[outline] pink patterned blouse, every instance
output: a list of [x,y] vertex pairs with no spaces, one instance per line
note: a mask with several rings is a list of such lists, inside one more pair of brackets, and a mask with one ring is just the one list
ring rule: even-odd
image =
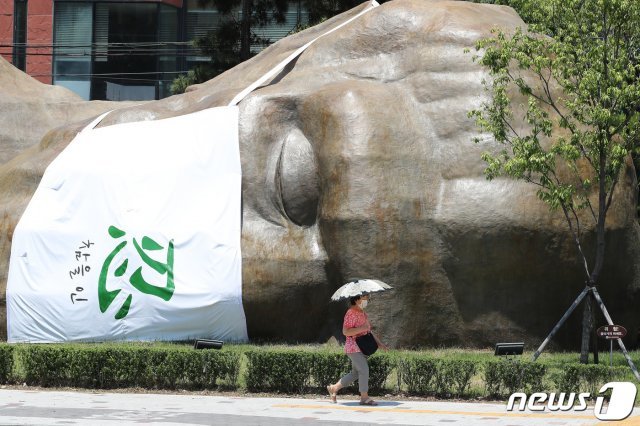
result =
[[[353,308],[347,310],[345,315],[343,324],[343,328],[347,329],[350,328],[360,327],[364,325],[368,319],[367,314],[363,311]],[[355,341],[355,337],[361,336],[366,334],[368,332],[363,332],[353,336],[347,336],[345,346],[345,353],[354,353],[361,352]]]

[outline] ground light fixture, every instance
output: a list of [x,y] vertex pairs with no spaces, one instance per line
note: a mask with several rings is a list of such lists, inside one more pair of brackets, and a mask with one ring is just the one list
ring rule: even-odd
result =
[[200,339],[196,339],[194,343],[194,349],[221,349],[223,345],[223,341],[218,340]]
[[496,343],[494,355],[497,356],[503,356],[522,355],[524,347],[524,342],[519,342],[517,343]]

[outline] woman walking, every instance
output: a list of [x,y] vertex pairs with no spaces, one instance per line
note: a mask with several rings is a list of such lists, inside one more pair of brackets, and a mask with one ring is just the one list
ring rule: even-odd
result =
[[[364,310],[367,306],[369,301],[369,295],[368,294],[350,298],[350,306],[345,315],[343,325],[343,333],[346,337],[345,352],[351,361],[352,367],[351,372],[347,374],[334,384],[327,386],[327,390],[333,403],[337,403],[337,392],[342,388],[358,380],[360,396],[360,405],[378,405],[375,401],[368,396],[368,389],[369,369],[367,359],[358,346],[356,342],[355,338],[371,332],[371,325]],[[374,334],[373,336],[378,346],[381,350],[388,350],[388,347],[381,342]]]

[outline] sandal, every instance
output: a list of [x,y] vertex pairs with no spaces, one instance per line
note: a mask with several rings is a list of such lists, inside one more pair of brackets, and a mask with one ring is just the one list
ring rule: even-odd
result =
[[332,403],[337,403],[337,393],[332,392],[332,387],[333,386],[329,385],[326,387],[330,397]]
[[370,398],[368,398],[364,400],[361,400],[359,404],[361,405],[372,406],[377,406],[378,404],[377,402]]

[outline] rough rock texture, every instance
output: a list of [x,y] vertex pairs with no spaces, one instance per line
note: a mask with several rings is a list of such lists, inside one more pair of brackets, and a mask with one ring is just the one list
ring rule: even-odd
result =
[[[251,339],[321,341],[340,334],[344,305],[328,303],[331,293],[349,277],[375,277],[390,283],[396,290],[372,298],[370,317],[377,330],[393,345],[487,345],[504,340],[540,341],[582,289],[584,281],[573,243],[561,215],[550,214],[546,206],[537,200],[533,186],[509,180],[485,181],[480,152],[498,148],[488,136],[479,146],[470,142],[477,129],[465,113],[486,98],[480,81],[486,76],[464,51],[496,26],[511,28],[524,24],[511,8],[438,0],[397,0],[385,4],[338,31],[319,40],[269,85],[254,92],[240,104],[240,137],[243,174],[243,293]],[[359,8],[281,41],[254,58],[183,95],[112,113],[100,125],[175,116],[223,104],[302,44],[357,12]],[[635,306],[639,299],[640,273],[633,260],[640,254],[640,235],[635,216],[635,173],[630,165],[621,184],[609,217],[608,255],[600,291],[615,321],[637,331],[639,321]],[[38,149],[24,154],[0,169],[0,197],[5,210],[9,200],[14,211],[5,214],[2,237],[7,245],[20,208],[24,208],[45,167],[72,138],[79,124],[48,133]],[[578,342],[578,315],[562,329],[556,341],[566,346]],[[0,267],[4,286],[8,255],[4,251]],[[635,345],[635,332],[628,333]]]
[[128,105],[109,102],[94,101],[90,102],[84,101],[77,95],[63,87],[44,84],[21,72],[0,56],[0,164],[5,163],[26,148],[40,142],[46,133],[53,128],[86,119],[108,110]]

